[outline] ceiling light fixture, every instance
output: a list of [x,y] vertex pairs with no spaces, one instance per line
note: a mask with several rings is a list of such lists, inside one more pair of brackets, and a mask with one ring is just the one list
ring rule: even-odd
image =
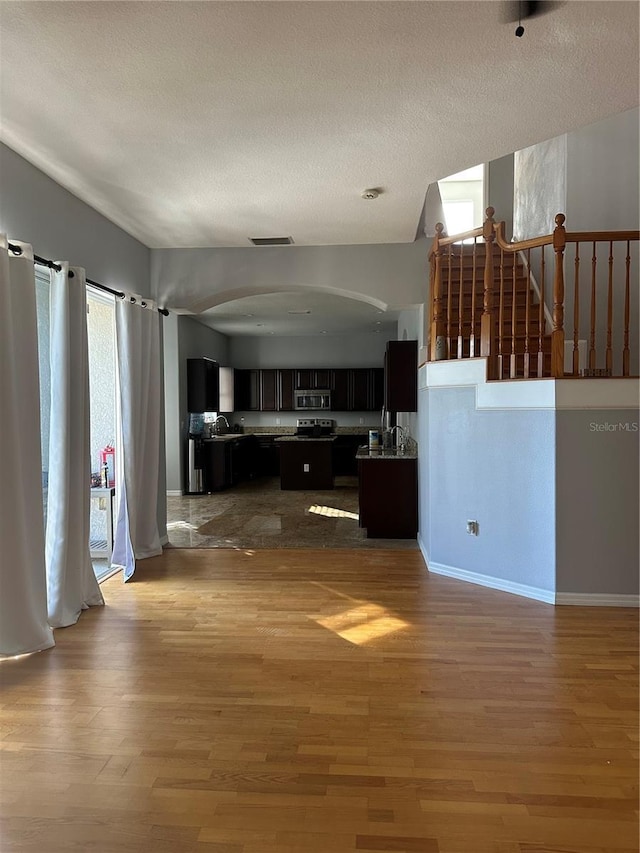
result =
[[362,192],[361,197],[366,200],[373,200],[378,198],[382,190],[375,188],[369,188],[371,189],[366,189]]

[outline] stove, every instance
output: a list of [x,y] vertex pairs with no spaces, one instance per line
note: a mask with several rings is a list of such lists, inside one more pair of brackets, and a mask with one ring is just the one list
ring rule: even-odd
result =
[[296,436],[301,437],[319,437],[332,435],[334,431],[334,422],[332,419],[318,418],[298,418],[297,423]]

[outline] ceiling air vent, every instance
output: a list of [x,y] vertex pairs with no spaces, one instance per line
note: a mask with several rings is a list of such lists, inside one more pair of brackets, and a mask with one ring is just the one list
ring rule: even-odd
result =
[[295,243],[291,237],[270,237],[266,238],[249,238],[252,243],[257,246],[266,246],[287,245]]

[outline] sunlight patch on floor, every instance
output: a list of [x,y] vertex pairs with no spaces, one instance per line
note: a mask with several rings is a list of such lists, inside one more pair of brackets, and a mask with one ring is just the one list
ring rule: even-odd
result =
[[167,522],[167,531],[172,530],[182,530],[197,531],[198,527],[195,525],[183,520],[177,520],[179,521]]
[[359,514],[331,507],[318,505],[313,505],[308,508],[307,512],[333,518],[347,518],[356,520],[359,520]]
[[313,617],[318,624],[351,643],[360,645],[398,631],[408,627],[408,623],[392,615],[383,607],[369,603],[364,603],[341,613],[328,617]]

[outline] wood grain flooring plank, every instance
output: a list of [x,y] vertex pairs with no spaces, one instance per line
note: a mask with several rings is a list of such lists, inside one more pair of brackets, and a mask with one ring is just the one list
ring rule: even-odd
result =
[[638,853],[638,612],[619,608],[558,608],[426,573],[419,551],[324,549],[313,551],[170,550],[139,565],[134,581],[124,586],[116,576],[103,583],[107,607],[86,611],[72,629],[56,632],[56,648],[1,666],[0,800],[3,816],[1,853],[60,853],[75,849],[107,853],[343,853],[381,850],[441,853]]

